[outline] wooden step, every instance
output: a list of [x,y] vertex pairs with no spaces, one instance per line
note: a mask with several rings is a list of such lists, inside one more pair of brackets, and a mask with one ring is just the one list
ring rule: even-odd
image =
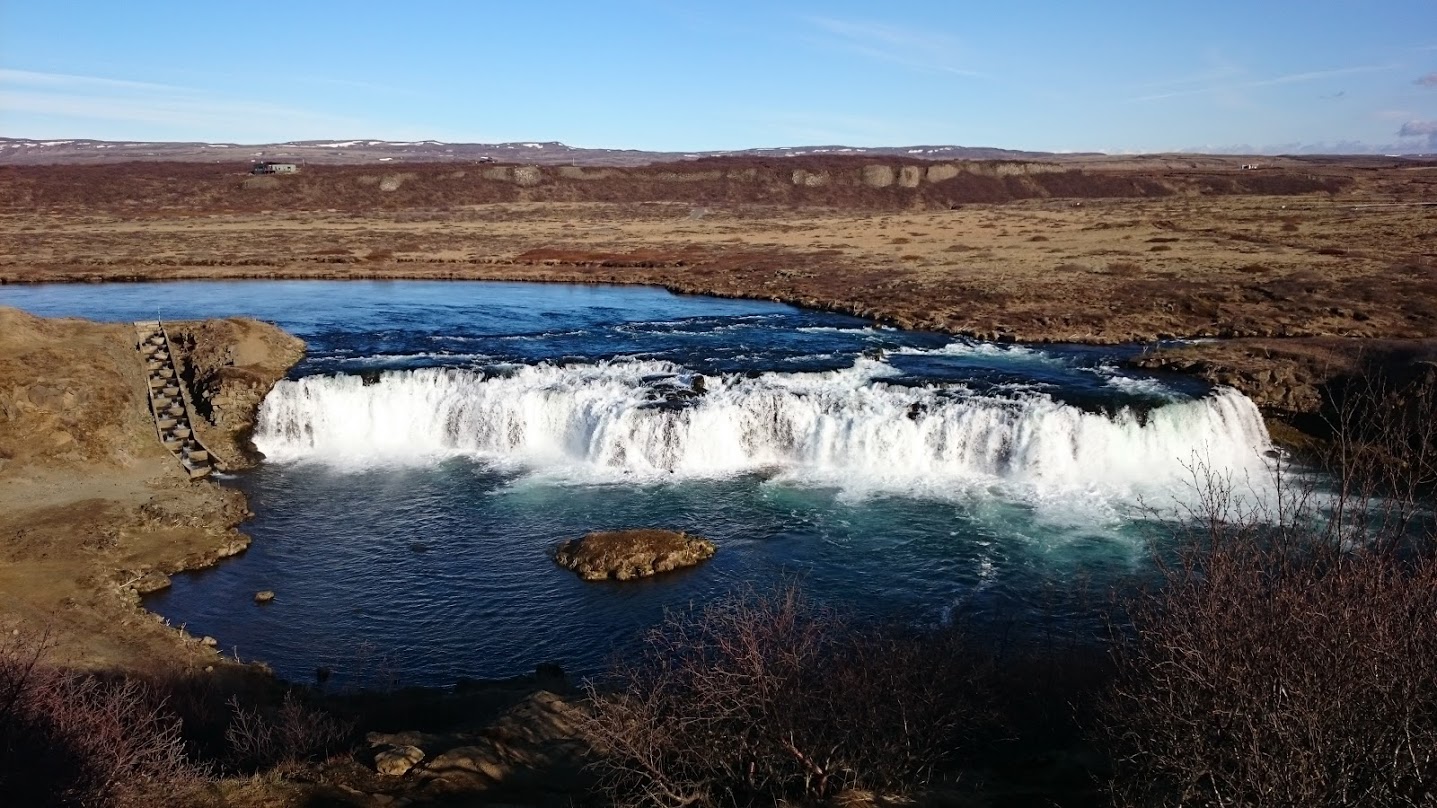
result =
[[197,438],[190,423],[186,404],[166,336],[160,322],[135,322],[138,339],[136,346],[145,367],[156,431],[162,445],[174,455],[190,479],[204,478],[211,474],[213,467],[210,453]]

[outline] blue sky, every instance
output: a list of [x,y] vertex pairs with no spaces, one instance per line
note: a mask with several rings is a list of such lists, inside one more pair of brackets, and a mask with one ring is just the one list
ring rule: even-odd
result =
[[782,2],[633,0],[626,2],[450,2],[443,0],[213,3],[94,0],[0,0],[0,135],[16,137],[259,142],[322,138],[432,139],[471,142],[554,140],[582,146],[689,151],[804,144],[887,145],[950,144],[1058,151],[1254,150],[1437,151],[1437,4],[1433,0],[1167,3],[911,2]]

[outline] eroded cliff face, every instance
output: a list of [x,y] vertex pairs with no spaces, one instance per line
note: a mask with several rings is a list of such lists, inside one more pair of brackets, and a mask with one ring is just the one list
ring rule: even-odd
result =
[[128,211],[138,197],[158,208],[217,211],[450,209],[457,206],[504,202],[682,202],[692,204],[777,204],[861,211],[947,209],[957,205],[1046,198],[1123,199],[1261,194],[1280,195],[1337,192],[1353,184],[1350,178],[1314,172],[1307,165],[1245,173],[1227,169],[1171,171],[1165,169],[1034,161],[934,161],[914,158],[810,155],[784,158],[725,157],[624,168],[550,165],[412,163],[403,165],[311,166],[296,175],[245,176],[245,166],[233,164],[153,163],[138,171],[131,165],[17,167],[0,177],[0,210],[73,209]]
[[1153,351],[1134,360],[1133,364],[1140,368],[1182,373],[1199,377],[1213,384],[1233,387],[1246,395],[1265,411],[1289,415],[1318,412],[1323,404],[1322,387],[1336,377],[1354,371],[1353,357],[1340,350],[1318,348],[1308,341],[1285,344],[1278,341],[1250,340],[1231,340]]
[[256,414],[265,395],[304,354],[304,342],[270,324],[241,318],[169,324],[167,328],[175,348],[180,376],[188,384],[195,407],[201,440],[218,458],[222,468],[230,470],[254,466],[261,458],[250,440]]

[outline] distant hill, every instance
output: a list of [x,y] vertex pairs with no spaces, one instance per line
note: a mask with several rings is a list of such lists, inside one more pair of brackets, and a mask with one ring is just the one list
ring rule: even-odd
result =
[[135,161],[230,162],[257,160],[291,160],[304,163],[337,165],[388,162],[496,162],[550,165],[631,166],[715,157],[792,157],[818,155],[861,155],[933,160],[1015,160],[1093,158],[1099,154],[1060,154],[979,147],[932,145],[890,147],[804,146],[704,152],[662,152],[572,147],[559,142],[521,142],[490,144],[420,141],[348,140],[333,141],[311,140],[269,144],[104,141],[87,139],[45,140],[0,137],[0,164],[87,164]]

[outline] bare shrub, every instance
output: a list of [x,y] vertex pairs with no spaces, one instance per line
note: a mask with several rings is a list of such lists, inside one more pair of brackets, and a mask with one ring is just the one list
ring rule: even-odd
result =
[[187,759],[179,718],[142,681],[61,671],[46,664],[44,639],[16,634],[0,644],[0,792],[10,804],[32,806],[104,806],[148,803],[161,795],[172,799],[179,789],[196,784],[204,774]]
[[325,758],[347,749],[354,735],[354,724],[339,720],[327,712],[308,706],[294,692],[286,693],[279,706],[267,710],[261,707],[245,707],[236,697],[230,700],[232,715],[225,737],[229,748],[230,765],[240,770],[256,771],[272,767]]
[[1104,707],[1103,734],[1113,755],[1119,801],[1131,805],[1415,806],[1437,804],[1437,599],[1437,562],[1430,522],[1434,461],[1434,397],[1429,381],[1392,390],[1370,378],[1354,384],[1337,403],[1331,460],[1337,488],[1330,496],[1279,472],[1277,501],[1264,507],[1245,503],[1235,482],[1199,469],[1194,479],[1202,501],[1192,514],[1200,528],[1185,539],[1175,561],[1164,567],[1162,586],[1129,602],[1131,631],[1117,646],[1118,681]]
[[1338,503],[1343,520],[1357,520],[1357,527],[1366,535],[1377,537],[1405,534],[1415,518],[1432,506],[1437,490],[1437,367],[1415,365],[1412,378],[1397,379],[1380,370],[1370,370],[1339,384],[1330,392],[1325,421],[1332,438],[1323,459],[1340,484]]
[[975,660],[956,631],[918,632],[861,626],[788,588],[769,595],[740,595],[667,620],[648,635],[644,653],[634,664],[618,664],[610,689],[589,685],[593,708],[583,730],[596,752],[602,787],[617,804],[657,806],[743,804],[759,800],[825,798],[846,789],[907,790],[921,786],[962,753],[989,719],[986,667]]

